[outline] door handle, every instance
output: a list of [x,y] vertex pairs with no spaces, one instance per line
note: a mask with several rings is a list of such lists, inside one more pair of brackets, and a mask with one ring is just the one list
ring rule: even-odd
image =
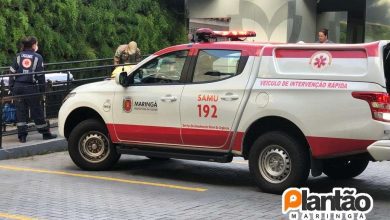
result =
[[232,93],[226,93],[225,95],[221,96],[221,99],[225,101],[231,101],[238,100],[239,98],[239,96]]
[[170,95],[166,95],[166,96],[160,98],[161,101],[164,102],[173,102],[177,101],[177,97],[175,96]]

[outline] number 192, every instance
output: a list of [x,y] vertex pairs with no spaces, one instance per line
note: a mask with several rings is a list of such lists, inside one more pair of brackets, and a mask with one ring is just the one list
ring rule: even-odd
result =
[[205,117],[205,118],[210,116],[212,118],[217,118],[217,106],[213,105],[203,105],[199,104],[197,105],[198,109],[198,116],[201,117]]

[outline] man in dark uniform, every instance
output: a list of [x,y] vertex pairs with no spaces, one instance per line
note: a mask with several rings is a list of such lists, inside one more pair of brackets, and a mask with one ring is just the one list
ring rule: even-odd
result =
[[[23,51],[17,55],[10,69],[11,73],[18,73],[19,75],[10,78],[10,88],[13,94],[17,96],[20,95],[29,95],[29,96],[18,98],[16,102],[16,111],[18,135],[19,141],[24,144],[28,133],[27,130],[28,109],[30,109],[31,116],[34,120],[38,132],[42,134],[44,140],[56,138],[57,136],[51,133],[49,124],[44,117],[43,109],[40,103],[40,97],[39,93],[43,93],[45,89],[45,74],[29,74],[43,71],[43,59],[41,55],[35,52],[38,50],[38,43],[37,38],[30,36],[22,39]],[[32,96],[31,94],[37,94]]]

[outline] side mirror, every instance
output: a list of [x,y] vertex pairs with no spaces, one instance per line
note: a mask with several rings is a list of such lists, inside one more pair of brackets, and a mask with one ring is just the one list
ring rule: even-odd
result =
[[115,79],[116,83],[122,85],[123,87],[127,87],[134,83],[134,78],[132,74],[129,77],[127,73],[128,72],[122,72],[118,74]]

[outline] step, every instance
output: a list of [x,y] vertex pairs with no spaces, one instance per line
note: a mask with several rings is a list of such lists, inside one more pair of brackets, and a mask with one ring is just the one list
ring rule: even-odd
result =
[[232,161],[233,157],[232,153],[222,152],[223,153],[217,152],[204,151],[194,150],[188,150],[168,148],[156,147],[140,146],[136,146],[118,145],[117,148],[118,153],[125,154],[138,155],[150,157],[172,158],[181,159],[193,160],[206,161],[224,163],[228,163]]

